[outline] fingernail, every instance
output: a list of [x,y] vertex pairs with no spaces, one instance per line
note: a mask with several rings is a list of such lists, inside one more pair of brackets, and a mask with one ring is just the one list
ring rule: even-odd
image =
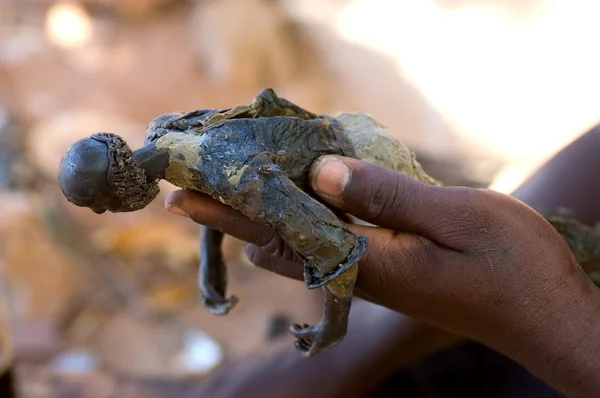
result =
[[166,210],[172,214],[174,214],[179,216],[188,217],[189,219],[189,214],[184,211],[184,210],[172,203],[169,203],[165,208]]
[[333,197],[338,197],[342,195],[350,177],[350,170],[347,165],[336,158],[331,156],[324,156],[316,161],[312,168],[312,175],[311,180],[313,189],[318,193]]

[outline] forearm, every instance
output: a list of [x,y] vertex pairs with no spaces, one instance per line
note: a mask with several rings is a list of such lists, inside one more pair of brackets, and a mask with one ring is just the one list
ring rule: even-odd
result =
[[[600,290],[589,281],[587,277],[583,276],[564,288],[563,303],[556,306],[564,310],[552,312],[542,324],[546,326],[528,342],[523,342],[521,347],[511,347],[509,343],[506,350],[515,352],[514,358],[527,367],[534,373],[568,395],[586,397],[597,396],[600,389]],[[511,195],[536,209],[549,210],[559,207],[564,207],[575,213],[579,220],[591,226],[600,221],[600,187],[597,183],[597,174],[600,170],[600,126],[596,126],[557,154]],[[586,299],[575,300],[577,291]],[[551,308],[549,302],[546,307]]]
[[[600,291],[583,275],[582,275],[569,281],[551,296],[538,299],[537,308],[533,311],[522,310],[522,319],[516,319],[507,326],[505,334],[489,345],[520,363],[532,373],[568,397],[581,398],[597,397],[600,390]],[[534,308],[536,303],[524,303],[524,307]]]
[[536,209],[547,210],[557,207],[564,207],[574,212],[582,222],[592,226],[600,220],[600,186],[597,182],[597,176],[600,170],[600,125],[591,130],[559,152],[536,172],[511,195]]

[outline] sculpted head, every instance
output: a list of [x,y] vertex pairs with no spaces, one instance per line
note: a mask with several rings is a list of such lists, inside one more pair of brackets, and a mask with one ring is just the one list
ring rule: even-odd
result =
[[106,133],[97,133],[88,138],[82,139],[71,146],[61,160],[58,179],[59,186],[68,201],[80,207],[87,207],[99,214],[106,212],[125,212],[134,211],[144,208],[155,198],[159,191],[158,182],[147,178],[143,169],[138,165],[133,152],[122,138],[114,134]]

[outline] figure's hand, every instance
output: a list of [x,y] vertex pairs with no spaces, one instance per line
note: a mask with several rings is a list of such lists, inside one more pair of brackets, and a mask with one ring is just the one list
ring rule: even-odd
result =
[[[402,175],[357,160],[338,157],[325,157],[313,166],[311,181],[316,192],[331,205],[379,227],[352,225],[354,233],[369,237],[369,249],[360,262],[360,271],[357,283],[357,295],[443,329],[475,339],[509,355],[564,392],[575,394],[591,371],[598,371],[600,360],[587,358],[581,351],[600,353],[600,293],[575,262],[569,248],[559,234],[536,212],[515,199],[492,191],[459,187],[440,187],[424,185]],[[249,259],[259,266],[299,280],[302,276],[302,264],[270,228],[252,222],[233,210],[202,195],[179,191],[166,200],[189,215],[195,221],[223,231],[249,243],[246,248]]]

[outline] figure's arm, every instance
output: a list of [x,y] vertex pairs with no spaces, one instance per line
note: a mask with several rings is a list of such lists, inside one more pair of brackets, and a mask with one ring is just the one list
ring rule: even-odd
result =
[[239,301],[235,295],[225,299],[227,284],[227,270],[223,259],[221,246],[224,235],[223,232],[201,225],[200,250],[199,285],[202,292],[202,301],[203,305],[207,310],[216,315],[227,315]]

